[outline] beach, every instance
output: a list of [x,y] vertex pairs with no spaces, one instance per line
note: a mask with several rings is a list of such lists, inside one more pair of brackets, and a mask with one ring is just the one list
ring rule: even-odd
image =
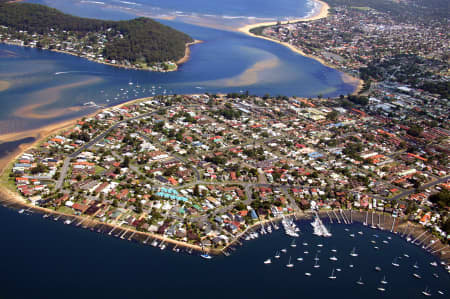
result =
[[179,59],[176,63],[178,66],[182,64],[187,62],[189,60],[191,51],[190,52],[190,47],[193,45],[203,43],[203,41],[199,40],[194,40],[193,42],[189,43],[186,44],[185,55],[183,58]]
[[[238,28],[238,31],[250,36],[263,39],[270,41],[275,42],[288,48],[292,51],[301,55],[315,60],[322,64],[331,68],[338,69],[336,66],[325,61],[321,58],[313,55],[306,54],[300,49],[286,42],[282,42],[278,40],[263,36],[252,33],[251,30],[257,28],[278,25],[276,24],[281,24],[281,25],[290,23],[305,22],[312,21],[328,17],[328,12],[330,8],[328,4],[322,1],[318,0],[313,0],[320,5],[320,8],[315,11],[312,15],[304,18],[295,19],[283,22],[269,22],[257,23],[248,25]],[[355,90],[352,94],[357,94],[362,88],[364,82],[360,79],[352,76],[346,73],[343,73],[342,76],[343,81],[352,85],[355,86]]]

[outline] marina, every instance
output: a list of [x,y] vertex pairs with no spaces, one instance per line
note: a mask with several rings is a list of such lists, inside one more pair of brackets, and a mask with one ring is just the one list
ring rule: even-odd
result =
[[[198,251],[199,258],[191,258],[192,249],[183,248],[173,245],[167,250],[168,243],[118,227],[110,227],[105,224],[95,224],[88,221],[83,222],[77,218],[70,218],[71,224],[63,225],[68,218],[61,214],[56,222],[56,216],[46,218],[53,221],[45,221],[41,224],[51,230],[60,227],[73,227],[69,231],[69,235],[75,234],[83,238],[96,239],[99,244],[110,243],[120,247],[129,246],[126,241],[134,241],[128,250],[142,252],[137,255],[150,254],[165,262],[165,267],[174,267],[179,263],[194,263],[196,268],[205,270],[210,267],[222,267],[226,264],[244,263],[248,267],[259,269],[258,264],[262,266],[260,275],[269,275],[285,281],[306,279],[314,285],[336,280],[344,284],[357,284],[362,292],[355,290],[353,298],[358,298],[358,294],[364,294],[368,298],[377,298],[377,293],[382,292],[393,298],[405,292],[401,286],[415,281],[420,283],[410,290],[410,296],[423,296],[422,292],[428,284],[428,293],[436,295],[445,294],[449,279],[445,269],[432,256],[419,246],[406,242],[405,237],[381,230],[374,234],[373,230],[358,224],[331,224],[326,214],[322,221],[330,230],[332,237],[320,237],[313,234],[314,230],[310,220],[291,220],[302,233],[298,240],[286,234],[285,230],[272,230],[271,234],[267,233],[246,241],[242,238],[242,245],[234,252],[230,247],[228,256],[216,257]],[[13,217],[19,217],[28,221],[42,221],[44,214],[25,209],[22,214],[17,213],[22,209],[6,209]],[[378,254],[374,254],[370,241],[374,239],[390,240],[388,244],[380,242],[382,246]],[[424,260],[427,266],[421,270],[420,279],[412,275],[411,270],[418,266],[417,260]],[[303,255],[304,247],[318,248],[314,255]],[[332,261],[329,256],[321,260],[319,256],[325,252],[331,252],[338,260]],[[92,227],[101,234],[94,233],[82,228],[82,224]],[[391,265],[395,258],[405,266],[396,268]],[[246,235],[259,233],[261,228],[254,228]],[[354,232],[355,236],[349,244],[347,235]],[[379,281],[387,281],[386,277],[390,277],[387,285]],[[268,231],[268,225],[264,224],[265,230]],[[276,222],[272,222],[270,226],[273,228]],[[373,271],[374,267],[378,267],[379,271]],[[327,287],[333,290],[333,284]],[[397,271],[406,275],[398,275]],[[151,251],[155,246],[157,251]],[[295,247],[290,246],[294,242]],[[283,270],[289,267],[289,271]]]

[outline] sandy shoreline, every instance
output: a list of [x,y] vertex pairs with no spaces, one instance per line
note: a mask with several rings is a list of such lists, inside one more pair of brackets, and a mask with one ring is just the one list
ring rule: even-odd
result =
[[203,43],[203,41],[199,40],[194,40],[193,42],[189,43],[186,44],[185,52],[185,56],[177,61],[176,63],[178,66],[182,64],[187,62],[190,58],[190,54],[191,52],[190,47],[193,45]]
[[11,85],[11,83],[7,81],[1,80],[0,81],[0,92],[7,90]]
[[[338,67],[329,63],[325,61],[321,58],[313,55],[307,54],[298,48],[286,42],[282,42],[271,38],[259,35],[253,34],[250,30],[261,27],[272,26],[277,25],[278,22],[263,22],[244,26],[238,29],[238,31],[250,36],[263,39],[270,41],[275,42],[284,46],[288,48],[292,51],[301,55],[315,60],[322,64],[331,68],[338,69]],[[326,3],[320,0],[313,0],[320,4],[320,9],[316,13],[311,16],[303,18],[280,22],[280,24],[285,24],[292,23],[313,21],[327,17],[330,6]],[[352,94],[357,94],[362,88],[364,82],[360,79],[352,76],[346,73],[343,73],[342,76],[344,82],[355,86],[355,90]]]

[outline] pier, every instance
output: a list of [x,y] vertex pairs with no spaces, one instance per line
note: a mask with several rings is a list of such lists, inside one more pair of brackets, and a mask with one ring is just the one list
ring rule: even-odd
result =
[[334,210],[332,210],[333,213],[337,220],[338,224],[341,224],[341,222],[338,216]]

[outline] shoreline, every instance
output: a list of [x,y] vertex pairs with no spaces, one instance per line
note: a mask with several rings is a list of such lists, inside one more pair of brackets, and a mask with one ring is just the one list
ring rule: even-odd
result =
[[[103,61],[96,60],[91,58],[79,55],[79,54],[64,50],[52,49],[40,49],[44,51],[48,51],[65,54],[69,55],[90,61],[96,63],[114,67],[124,69],[131,70],[135,70],[156,72],[163,73],[177,71],[180,65],[187,62],[190,57],[190,46],[197,44],[205,42],[201,40],[195,40],[192,42],[186,43],[185,48],[185,55],[176,62],[175,63],[175,68],[167,70],[153,70],[149,68],[139,68],[135,66],[129,66],[121,64],[115,64]],[[37,49],[39,48],[27,45],[21,45],[14,42],[0,41],[3,44],[21,47]],[[2,91],[1,86],[0,84],[0,91]]]
[[203,43],[205,41],[199,40],[193,40],[195,41],[186,44],[185,52],[185,56],[180,59],[176,62],[177,66],[177,69],[182,64],[186,63],[190,58],[190,56],[191,52],[190,47],[194,45]]
[[246,25],[237,29],[237,31],[252,37],[263,39],[280,44],[288,48],[292,51],[305,57],[315,60],[323,65],[337,70],[342,73],[341,75],[344,83],[351,84],[355,86],[355,91],[351,94],[358,94],[361,90],[364,83],[362,79],[355,77],[341,70],[336,66],[332,64],[327,62],[321,58],[316,56],[304,53],[302,50],[286,42],[284,42],[261,35],[257,35],[251,32],[252,29],[277,25],[278,23],[282,25],[295,23],[302,22],[308,22],[328,17],[330,6],[326,2],[319,0],[312,0],[320,4],[320,8],[312,15],[307,17],[280,22],[265,22]]
[[[214,248],[206,248],[202,249],[199,245],[177,240],[161,235],[148,232],[144,232],[112,223],[105,223],[92,218],[64,213],[30,204],[18,193],[10,188],[6,183],[7,177],[5,177],[10,169],[11,164],[24,152],[39,145],[45,139],[62,131],[74,126],[76,121],[81,117],[66,120],[66,121],[46,126],[38,129],[16,133],[4,134],[11,138],[15,136],[30,137],[35,137],[34,141],[22,144],[12,153],[0,159],[0,197],[0,202],[13,203],[30,210],[39,211],[46,214],[63,216],[89,222],[94,224],[94,226],[100,225],[122,230],[123,235],[131,232],[135,235],[145,236],[151,238],[177,246],[192,249],[201,252],[203,251],[215,255],[225,254],[225,251],[236,244],[242,244],[240,239],[249,231],[271,222],[277,222],[286,217],[295,217],[296,220],[306,220],[311,219],[313,215],[307,211],[292,212],[288,214],[271,218],[261,220],[249,226],[237,235],[220,249]],[[414,236],[418,236],[420,233],[428,231],[416,223],[408,221],[403,218],[399,218],[399,220],[395,226],[392,226],[392,233],[398,234],[400,228],[407,224],[415,228]],[[119,108],[123,106],[151,99],[153,97],[144,97],[131,100],[109,107],[100,108],[84,117],[92,117],[104,110],[115,109]],[[373,211],[364,211],[350,210],[358,213],[354,217],[354,222],[364,225],[364,212],[369,213],[381,214],[379,212]],[[333,216],[332,210],[321,210],[317,212],[322,219],[332,219],[337,220]],[[449,251],[445,254],[431,253],[433,255],[444,261],[450,261]],[[384,226],[384,221],[382,226],[375,228],[384,231],[388,231],[389,227]],[[439,239],[432,247],[440,245],[444,246]],[[391,214],[381,213],[382,215],[389,215],[389,218],[393,218]],[[346,214],[349,210],[341,210]],[[339,220],[336,224],[341,224]],[[343,224],[348,224],[344,220]]]

